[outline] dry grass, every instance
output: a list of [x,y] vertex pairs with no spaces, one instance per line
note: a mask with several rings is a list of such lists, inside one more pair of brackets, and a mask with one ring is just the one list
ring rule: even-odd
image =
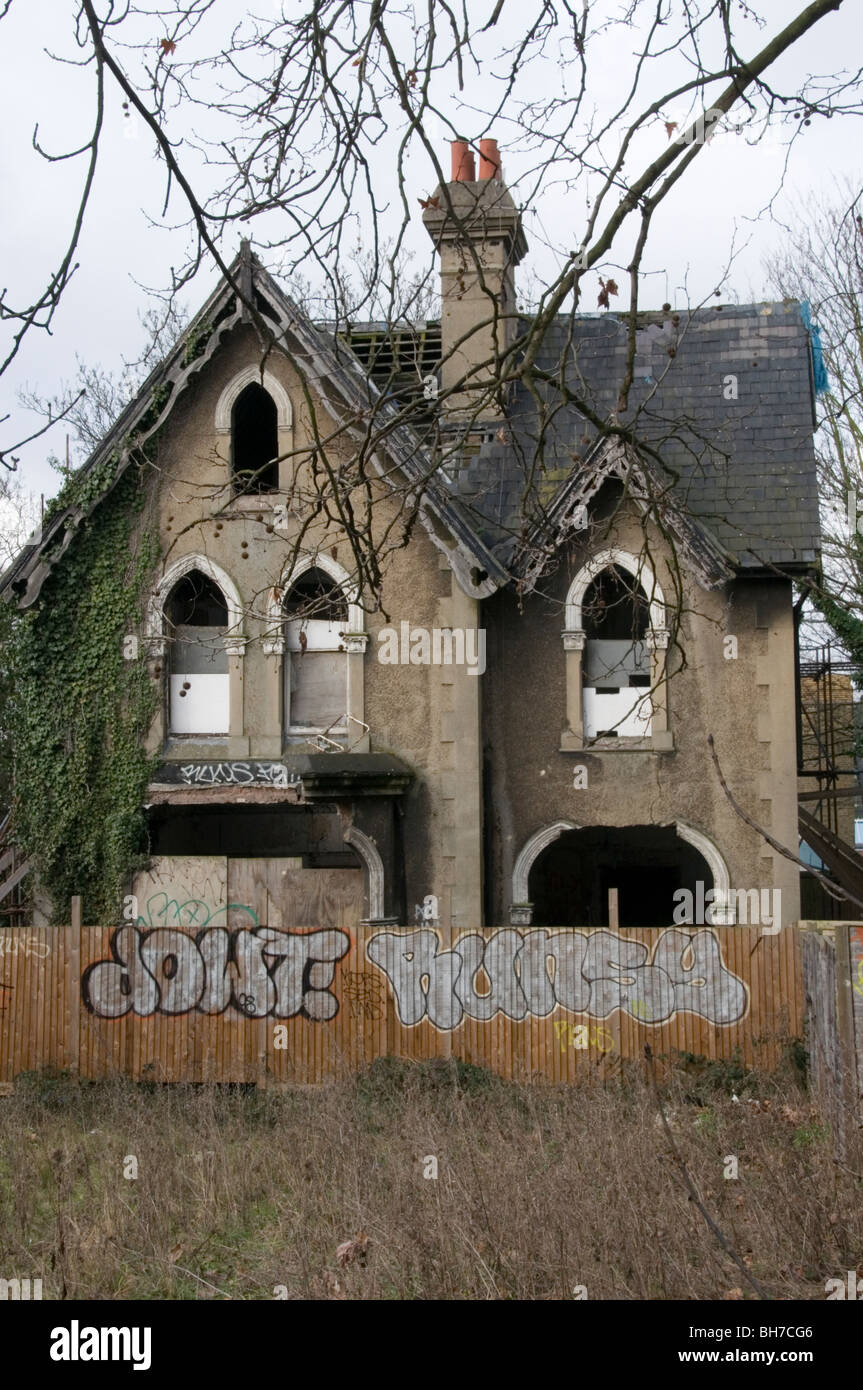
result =
[[[682,1186],[653,1098],[642,1080],[582,1088],[519,1087],[458,1063],[411,1065],[384,1059],[362,1077],[324,1089],[268,1093],[210,1088],[137,1086],[120,1081],[81,1086],[62,1076],[20,1077],[14,1096],[0,1101],[0,1277],[43,1277],[45,1297],[120,1299],[271,1298],[282,1285],[290,1298],[404,1299],[572,1298],[574,1286],[585,1285],[590,1299],[700,1299],[754,1296],[732,1261],[721,1251]],[[824,1280],[856,1267],[863,1247],[863,1182],[833,1162],[829,1138],[793,1077],[736,1080],[744,1099],[731,1099],[732,1074],[689,1067],[672,1075],[662,1088],[673,1133],[703,1199],[746,1265],[774,1298],[825,1298]],[[739,1159],[739,1180],[722,1178],[728,1155]],[[423,1177],[423,1157],[437,1157],[438,1180]],[[137,1158],[137,1180],[123,1177],[126,1157]]]

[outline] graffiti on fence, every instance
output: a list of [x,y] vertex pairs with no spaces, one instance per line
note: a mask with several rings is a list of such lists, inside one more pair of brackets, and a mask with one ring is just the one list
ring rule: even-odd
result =
[[0,957],[22,954],[27,958],[34,956],[39,959],[45,959],[51,954],[51,947],[47,942],[32,938],[25,929],[15,928],[0,936]]
[[350,950],[350,937],[344,930],[332,929],[292,932],[261,926],[235,929],[207,926],[194,936],[173,927],[143,930],[131,925],[115,929],[110,940],[111,959],[98,961],[89,966],[81,978],[82,999],[89,1012],[112,1020],[133,1013],[146,1018],[154,1014],[181,1015],[196,1012],[218,1016],[232,1008],[245,1017],[289,1018],[300,1015],[318,1022],[335,1018],[340,1004],[331,989],[337,962]]
[[[604,930],[501,930],[486,938],[473,932],[462,935],[450,950],[441,949],[439,934],[428,928],[405,933],[380,932],[367,943],[367,956],[388,978],[402,1025],[413,1026],[425,1018],[440,1031],[457,1028],[465,1017],[487,1021],[500,1012],[512,1020],[548,1016],[558,1007],[604,1019],[618,1009],[646,1024],[661,1024],[677,1013],[691,1012],[714,1024],[732,1024],[746,1015],[747,996],[745,984],[725,967],[717,937],[709,930],[687,932],[671,928],[661,933],[651,955],[645,943]],[[481,971],[489,989],[477,988]]]
[[[725,966],[718,939],[711,930],[664,930],[651,949],[641,941],[606,931],[500,929],[487,937],[465,932],[450,949],[443,949],[437,930],[377,932],[367,943],[366,957],[389,981],[399,1022],[410,1027],[427,1018],[436,1029],[452,1030],[466,1017],[486,1022],[499,1013],[513,1020],[548,1017],[557,1007],[605,1020],[618,1009],[644,1024],[663,1024],[676,1013],[689,1012],[717,1025],[737,1023],[748,1010],[745,984]],[[351,937],[341,929],[290,931],[260,926],[251,907],[235,904],[212,911],[195,899],[179,904],[161,894],[147,902],[147,922],[119,927],[110,938],[111,957],[91,964],[81,978],[82,999],[89,1012],[104,1018],[197,1013],[216,1015],[231,1009],[243,1017],[306,1018],[321,1022],[335,1018],[340,1006],[333,987],[336,964],[350,951]],[[380,1019],[387,1009],[381,980],[365,971],[352,970],[340,977],[340,990],[353,1018]],[[560,1047],[612,1049],[614,1042],[607,1030],[565,1027]],[[215,917],[233,910],[248,915],[250,927],[212,925]],[[176,926],[150,925],[155,919],[199,927],[194,935]]]
[[568,1046],[578,1050],[583,1050],[594,1047],[604,1054],[615,1049],[614,1037],[604,1028],[590,1028],[586,1025],[573,1025],[564,1020],[556,1022],[554,1026],[555,1033],[560,1040],[560,1050],[565,1053]]
[[351,1017],[377,1020],[383,1017],[386,1011],[385,989],[379,979],[364,971],[344,971],[341,976],[341,988],[343,996],[350,1003]]

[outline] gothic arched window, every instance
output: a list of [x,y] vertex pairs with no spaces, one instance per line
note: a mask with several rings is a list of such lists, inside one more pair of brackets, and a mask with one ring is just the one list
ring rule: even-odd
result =
[[647,736],[650,732],[651,704],[645,695],[651,684],[650,653],[646,639],[649,622],[649,606],[642,587],[633,576],[620,566],[610,565],[596,575],[586,589],[582,603],[585,649],[583,673],[584,736]]
[[258,382],[251,382],[241,392],[234,403],[231,414],[231,471],[237,491],[247,493],[264,493],[278,490],[278,459],[279,451],[277,406],[271,395]]
[[225,643],[229,623],[227,603],[217,584],[201,571],[193,569],[177,581],[170,592],[164,606],[166,636],[169,644],[168,671],[169,733],[174,734],[222,734],[228,732],[230,715],[228,654]]
[[313,567],[304,571],[291,585],[284,602],[287,645],[286,673],[287,677],[286,698],[287,726],[289,731],[344,731],[347,724],[348,702],[348,670],[345,634],[348,627],[348,602],[340,586],[321,568]]

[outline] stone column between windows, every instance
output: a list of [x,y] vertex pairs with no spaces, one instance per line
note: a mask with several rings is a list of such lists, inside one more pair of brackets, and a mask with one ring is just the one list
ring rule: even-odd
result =
[[249,749],[249,740],[245,733],[244,714],[244,644],[229,642],[226,647],[228,660],[229,682],[229,756],[247,756]]
[[[451,942],[459,933],[482,925],[482,780],[481,691],[482,675],[470,675],[467,666],[439,666],[441,767],[440,782],[443,809],[441,843],[441,921],[446,926],[445,894],[449,896],[449,938]],[[477,600],[465,594],[451,571],[451,596],[439,602],[438,625],[466,631],[479,626],[480,610]]]
[[[754,639],[758,757],[757,777],[758,799],[755,814],[760,824],[793,853],[798,852],[796,718],[794,682],[786,674],[794,668],[793,619],[790,602],[778,603],[776,593],[769,594],[756,604]],[[800,873],[795,864],[760,841],[754,880],[742,886],[781,891],[781,923],[787,927],[800,917]]]
[[264,712],[265,726],[262,735],[256,742],[262,757],[277,758],[281,756],[283,744],[282,719],[283,715],[282,682],[285,671],[286,645],[284,638],[263,639],[262,645],[266,674]]
[[149,677],[157,692],[158,700],[155,713],[146,739],[145,750],[149,756],[161,753],[167,739],[168,725],[167,707],[168,703],[167,654],[167,644],[163,636],[150,642],[147,660]]
[[650,672],[652,715],[651,726],[651,735],[655,747],[670,746],[668,730],[667,685],[665,677],[666,655],[669,638],[668,632],[664,630],[648,631],[645,638],[646,646],[650,653]]
[[366,632],[349,632],[344,635],[344,643],[347,653],[347,714],[352,717],[348,720],[347,731],[347,743],[353,752],[366,753],[370,751],[370,737],[368,731],[364,731],[364,656],[369,638]]
[[584,739],[583,715],[582,672],[583,653],[587,634],[583,629],[564,630],[563,635],[566,669],[566,702],[567,726],[562,739],[562,747],[573,746],[581,749]]

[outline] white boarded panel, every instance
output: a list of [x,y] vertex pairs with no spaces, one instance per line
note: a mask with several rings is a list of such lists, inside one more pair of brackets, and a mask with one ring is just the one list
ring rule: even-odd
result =
[[216,734],[229,732],[230,675],[188,673],[170,675],[170,732],[177,734]]

